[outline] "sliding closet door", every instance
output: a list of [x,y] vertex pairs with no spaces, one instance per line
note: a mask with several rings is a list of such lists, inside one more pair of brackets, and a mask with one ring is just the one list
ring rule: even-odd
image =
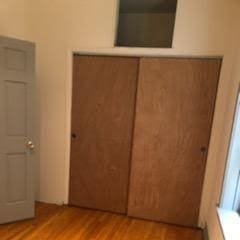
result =
[[137,100],[136,118],[134,136],[132,167],[130,186],[129,208],[128,213],[132,216],[188,226],[197,226],[204,175],[216,96],[221,60],[187,59],[161,59],[145,58],[140,61],[140,71]]
[[74,56],[73,96],[72,101],[72,132],[71,155],[70,188],[70,204],[83,207],[105,210],[122,213],[126,213],[128,191],[130,158],[133,127],[133,120],[135,109],[136,83],[137,79],[139,59],[135,58],[111,57]]

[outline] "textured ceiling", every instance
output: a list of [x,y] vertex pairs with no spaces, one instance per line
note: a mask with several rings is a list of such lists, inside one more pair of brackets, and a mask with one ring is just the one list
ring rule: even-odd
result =
[[147,12],[152,13],[164,13],[175,12],[176,10],[176,6],[177,0],[120,0],[120,10],[121,12],[136,13],[143,13]]

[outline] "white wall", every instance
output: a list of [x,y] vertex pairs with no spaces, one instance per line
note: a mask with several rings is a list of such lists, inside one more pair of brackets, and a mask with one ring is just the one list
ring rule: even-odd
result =
[[[224,173],[226,164],[228,149],[231,133],[235,110],[235,105],[237,98],[240,81],[240,48],[239,44],[240,40],[240,29],[237,30],[239,31],[235,31],[235,38],[236,40],[234,45],[235,53],[233,59],[233,69],[231,78],[226,83],[224,96],[218,97],[222,99],[222,104],[221,115],[219,113],[222,123],[218,125],[220,126],[215,128],[216,136],[219,140],[218,143],[218,147],[215,152],[214,157],[209,159],[206,176],[205,183],[205,189],[203,197],[204,202],[203,209],[205,213],[203,216],[206,221],[207,221],[211,238],[209,239],[214,240],[223,239],[216,214],[216,210],[215,205],[219,202],[221,194]],[[238,16],[235,23],[237,26],[240,21],[240,16]],[[215,143],[211,144],[215,146]]]
[[25,0],[1,0],[0,3],[0,35],[4,35],[22,39],[26,39],[26,28],[25,15],[26,17],[25,10]]
[[[225,160],[227,142],[229,138],[232,117],[238,76],[232,77],[234,58],[237,44],[235,34],[238,13],[240,9],[238,0],[179,0],[174,38],[174,49],[130,49],[124,48],[112,49],[114,40],[117,0],[40,0],[27,0],[26,19],[22,19],[23,11],[20,7],[24,0],[5,0],[0,9],[0,33],[25,39],[25,34],[29,40],[35,41],[37,45],[37,72],[39,108],[40,144],[39,180],[38,199],[42,201],[60,203],[67,201],[68,185],[69,157],[71,85],[71,52],[85,50],[103,52],[114,52],[118,54],[147,54],[170,55],[224,55],[224,60],[220,83],[212,136],[209,152],[209,156],[201,212],[201,222],[208,222],[211,238],[213,240],[221,239],[221,233],[218,225],[214,206],[218,201]],[[5,7],[9,5],[9,10],[3,11]],[[13,13],[15,22],[10,17]],[[11,22],[9,26],[5,19]]]

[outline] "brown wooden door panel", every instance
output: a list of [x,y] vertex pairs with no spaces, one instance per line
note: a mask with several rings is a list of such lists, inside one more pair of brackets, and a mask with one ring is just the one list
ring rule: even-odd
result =
[[69,203],[73,205],[122,213],[126,213],[128,189],[131,146],[132,139],[134,110],[135,106],[136,86],[139,60],[137,58],[109,57],[75,56],[74,61],[73,91],[72,108],[72,132],[75,138],[72,138],[71,151],[70,194]]
[[130,186],[128,214],[132,216],[160,221],[189,226],[197,226],[204,174],[206,161],[217,89],[221,60],[188,59],[148,58],[143,58],[140,62],[140,71],[139,78],[134,136],[132,166]]

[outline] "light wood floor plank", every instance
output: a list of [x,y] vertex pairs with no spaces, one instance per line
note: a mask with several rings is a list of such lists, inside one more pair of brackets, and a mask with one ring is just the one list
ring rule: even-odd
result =
[[36,218],[32,220],[28,220],[0,226],[0,239],[3,240],[80,240],[202,240],[202,234],[201,230],[185,228],[164,224],[153,222],[130,218],[122,215],[71,207],[48,204],[38,203],[36,212],[37,212]]

